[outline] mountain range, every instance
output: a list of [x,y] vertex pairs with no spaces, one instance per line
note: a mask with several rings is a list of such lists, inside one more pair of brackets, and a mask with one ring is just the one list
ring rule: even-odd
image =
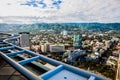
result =
[[105,32],[111,30],[120,30],[120,23],[36,23],[34,24],[0,24],[0,31],[12,31],[16,32],[21,31],[28,31],[28,32],[37,30],[41,30],[46,29],[44,30],[52,29],[57,31],[66,30],[73,30],[74,28],[78,28],[82,30],[87,30],[96,31],[94,32],[99,31]]

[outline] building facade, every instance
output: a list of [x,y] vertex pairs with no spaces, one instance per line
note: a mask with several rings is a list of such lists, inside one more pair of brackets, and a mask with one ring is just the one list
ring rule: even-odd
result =
[[20,46],[24,48],[30,49],[30,44],[29,37],[29,33],[27,32],[23,32],[19,33],[20,35]]
[[64,52],[65,50],[65,46],[63,45],[50,45],[50,52]]

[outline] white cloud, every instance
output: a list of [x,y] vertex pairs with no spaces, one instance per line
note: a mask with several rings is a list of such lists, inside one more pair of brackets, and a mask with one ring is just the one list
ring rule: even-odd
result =
[[[1,0],[0,3],[0,24],[1,22],[10,23],[26,23],[43,22],[120,22],[120,0],[62,0],[63,3],[60,4],[60,8],[59,10],[55,8],[52,9],[51,6],[51,0],[44,0],[48,7],[47,8],[35,7],[24,5],[19,5],[23,3],[30,0]],[[36,0],[38,1],[40,0]]]

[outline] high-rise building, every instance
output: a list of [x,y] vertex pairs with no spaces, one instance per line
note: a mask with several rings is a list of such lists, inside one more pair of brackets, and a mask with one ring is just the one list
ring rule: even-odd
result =
[[73,45],[74,49],[82,49],[82,34],[76,33],[75,35],[74,33]]
[[20,34],[20,46],[27,49],[31,49],[30,48],[29,36],[29,32],[22,32],[18,33]]

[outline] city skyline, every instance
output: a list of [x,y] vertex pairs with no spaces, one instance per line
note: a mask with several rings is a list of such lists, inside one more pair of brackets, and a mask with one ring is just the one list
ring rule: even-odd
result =
[[120,10],[120,1],[118,0],[106,0],[108,1],[100,0],[78,0],[57,0],[5,0],[7,1],[1,0],[0,7],[1,12],[0,13],[0,23],[28,23],[26,24],[33,23],[44,23],[42,22],[51,23],[61,23],[74,22],[78,23],[87,22],[93,22],[108,23],[112,23],[116,22],[119,23],[120,21],[120,14],[119,16]]

